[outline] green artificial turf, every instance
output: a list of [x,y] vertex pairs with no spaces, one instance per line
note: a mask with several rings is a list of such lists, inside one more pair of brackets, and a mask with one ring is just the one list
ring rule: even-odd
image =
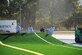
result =
[[29,53],[18,50],[10,48],[0,45],[0,55],[35,55],[30,53]]
[[[37,34],[46,40],[54,44],[56,44],[54,46],[52,45],[49,44],[45,42],[40,39],[35,35],[32,33],[28,34],[26,34],[22,36],[20,34],[14,35],[3,41],[2,39],[4,38],[2,36],[0,40],[3,42],[3,43],[18,47],[19,47],[31,50],[37,52],[41,53],[45,55],[82,55],[82,50],[73,49],[71,48],[63,47],[61,46],[66,46],[76,48],[82,49],[82,47],[74,47],[70,45],[64,43],[54,38],[49,35],[48,37],[45,37],[46,33],[37,33]],[[10,53],[10,49],[12,50],[11,53],[14,53],[12,55],[16,55],[17,52],[18,55],[24,55],[24,53],[26,53],[26,55],[32,55],[30,53],[22,52],[24,51],[19,51],[17,50],[6,47],[4,49],[4,47],[0,45],[0,52],[5,53],[2,55],[8,55],[6,54],[11,55]],[[16,51],[16,53],[15,53],[12,51]],[[59,46],[55,46],[56,45],[58,45]]]

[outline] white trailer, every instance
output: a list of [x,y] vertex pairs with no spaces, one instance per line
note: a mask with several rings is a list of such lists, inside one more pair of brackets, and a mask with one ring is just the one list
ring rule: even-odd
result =
[[15,20],[0,20],[0,34],[9,33],[16,33],[16,31],[17,21]]

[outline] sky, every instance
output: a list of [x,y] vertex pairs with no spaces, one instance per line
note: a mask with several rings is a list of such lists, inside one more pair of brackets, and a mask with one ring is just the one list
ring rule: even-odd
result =
[[79,0],[78,2],[80,7],[82,4],[82,0]]
[[8,7],[9,5],[9,0],[7,0],[8,2]]

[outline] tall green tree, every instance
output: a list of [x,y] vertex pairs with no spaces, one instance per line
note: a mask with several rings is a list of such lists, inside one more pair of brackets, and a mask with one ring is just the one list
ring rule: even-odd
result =
[[8,5],[7,0],[0,0],[0,16],[2,16],[6,15],[7,11],[7,8],[6,10],[7,7],[7,3]]
[[19,23],[20,17],[20,5],[21,7],[21,16],[22,24],[25,26],[30,25],[28,24],[34,25],[36,16],[36,13],[38,9],[38,5],[39,1],[38,3],[39,0],[9,0],[9,5],[7,1],[8,0],[4,1],[6,0],[2,0],[1,2],[0,0],[0,5],[1,3],[0,8],[0,17],[3,17],[9,19],[17,19]]

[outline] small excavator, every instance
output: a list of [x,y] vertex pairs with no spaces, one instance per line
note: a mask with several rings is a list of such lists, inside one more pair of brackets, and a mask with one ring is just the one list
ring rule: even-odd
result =
[[82,28],[78,27],[75,29],[75,42],[78,43],[82,43]]

